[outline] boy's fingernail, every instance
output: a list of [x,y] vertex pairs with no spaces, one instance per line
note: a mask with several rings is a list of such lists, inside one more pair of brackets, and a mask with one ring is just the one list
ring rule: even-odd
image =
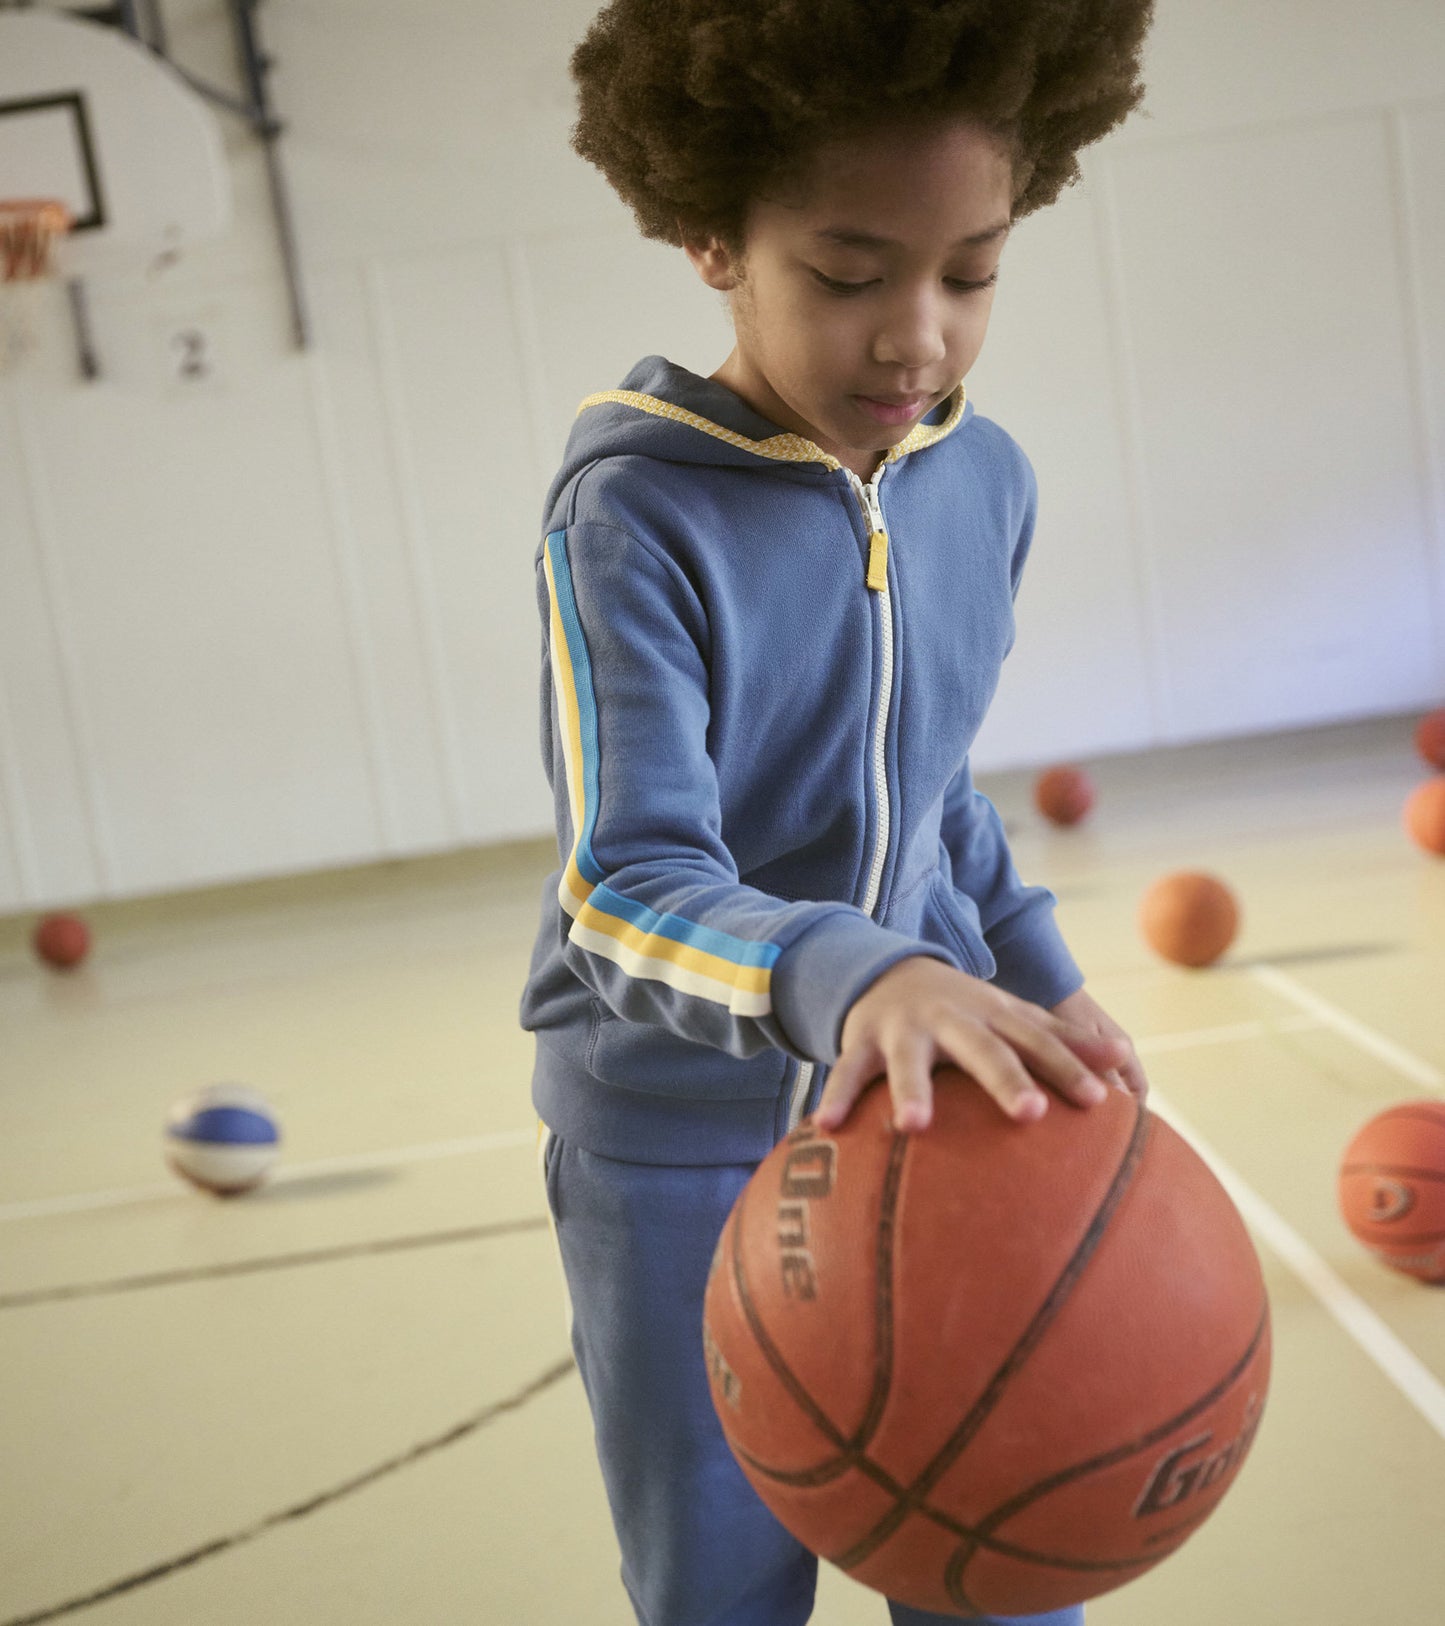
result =
[[1105,1082],[1095,1075],[1089,1074],[1083,1079],[1083,1094],[1088,1101],[1095,1103],[1101,1102],[1108,1097],[1109,1090]]

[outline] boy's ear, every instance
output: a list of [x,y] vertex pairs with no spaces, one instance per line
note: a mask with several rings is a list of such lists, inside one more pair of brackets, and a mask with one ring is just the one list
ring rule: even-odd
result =
[[685,253],[703,281],[717,291],[730,292],[738,286],[740,278],[732,253],[715,237],[704,239],[684,239],[682,245]]

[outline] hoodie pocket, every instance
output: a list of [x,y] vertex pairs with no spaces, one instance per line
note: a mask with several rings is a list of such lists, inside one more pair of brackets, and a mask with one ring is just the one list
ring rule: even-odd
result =
[[923,940],[954,950],[967,973],[984,980],[991,980],[997,969],[995,959],[985,940],[977,909],[972,899],[959,892],[942,873],[935,872],[925,897],[918,933]]

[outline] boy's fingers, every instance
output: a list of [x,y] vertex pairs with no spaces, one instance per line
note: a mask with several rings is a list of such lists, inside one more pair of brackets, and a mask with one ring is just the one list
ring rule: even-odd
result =
[[1141,1102],[1147,1098],[1149,1087],[1148,1082],[1141,1066],[1136,1063],[1115,1070],[1111,1077],[1119,1080],[1119,1087],[1125,1090]]
[[845,1052],[832,1067],[813,1117],[816,1125],[821,1129],[837,1128],[843,1121],[865,1085],[882,1071],[881,1058],[874,1047],[868,1046]]
[[893,1105],[893,1128],[902,1133],[926,1129],[932,1118],[932,1089],[931,1070],[936,1050],[932,1038],[924,1033],[897,1039],[886,1053],[888,1086]]
[[1100,1072],[1127,1066],[1134,1058],[1134,1047],[1127,1038],[1086,1032],[1076,1028],[1070,1028],[1059,1035],[1063,1043],[1079,1057]]
[[1048,1029],[1033,1023],[1024,1022],[1009,1028],[1002,1035],[1026,1061],[1036,1076],[1070,1101],[1081,1106],[1093,1105],[1107,1098],[1107,1086],[1076,1049]]
[[988,1027],[975,1023],[947,1024],[939,1033],[940,1047],[991,1096],[1007,1116],[1018,1121],[1031,1121],[1041,1116],[1047,1108],[1046,1096],[1026,1067],[1016,1047]]

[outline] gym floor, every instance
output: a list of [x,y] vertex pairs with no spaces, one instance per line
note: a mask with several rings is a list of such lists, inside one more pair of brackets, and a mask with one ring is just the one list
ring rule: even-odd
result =
[[[384,1623],[629,1626],[581,1388],[568,1356],[560,1284],[539,1190],[527,1088],[531,1042],[514,1021],[550,849],[537,844],[88,910],[96,948],[78,971],[45,973],[28,953],[29,920],[0,920],[0,1482],[0,1626],[74,1618],[106,1626],[369,1626]],[[1030,809],[1031,774],[986,775],[1025,877],[1055,888],[1062,924],[1098,999],[1137,1039],[1158,1108],[1216,1159],[1255,1234],[1272,1296],[1276,1352],[1271,1402],[1239,1484],[1199,1535],[1152,1573],[1089,1606],[1089,1626],[1389,1626],[1440,1618],[1445,1589],[1445,1294],[1380,1267],[1348,1235],[1334,1209],[1340,1149],[1364,1118],[1398,1101],[1445,1093],[1445,863],[1413,848],[1399,827],[1402,801],[1424,774],[1403,718],[1091,763],[1100,802],[1085,825],[1051,830]],[[213,1081],[245,1082],[268,1095],[284,1124],[283,1162],[269,1187],[227,1202],[184,1188],[161,1164],[159,1130],[174,1097]],[[1240,897],[1243,927],[1228,957],[1204,972],[1165,966],[1137,938],[1134,912],[1149,881],[1178,867],[1214,870]],[[883,1602],[825,1567],[815,1619],[823,1626],[882,1626]]]

